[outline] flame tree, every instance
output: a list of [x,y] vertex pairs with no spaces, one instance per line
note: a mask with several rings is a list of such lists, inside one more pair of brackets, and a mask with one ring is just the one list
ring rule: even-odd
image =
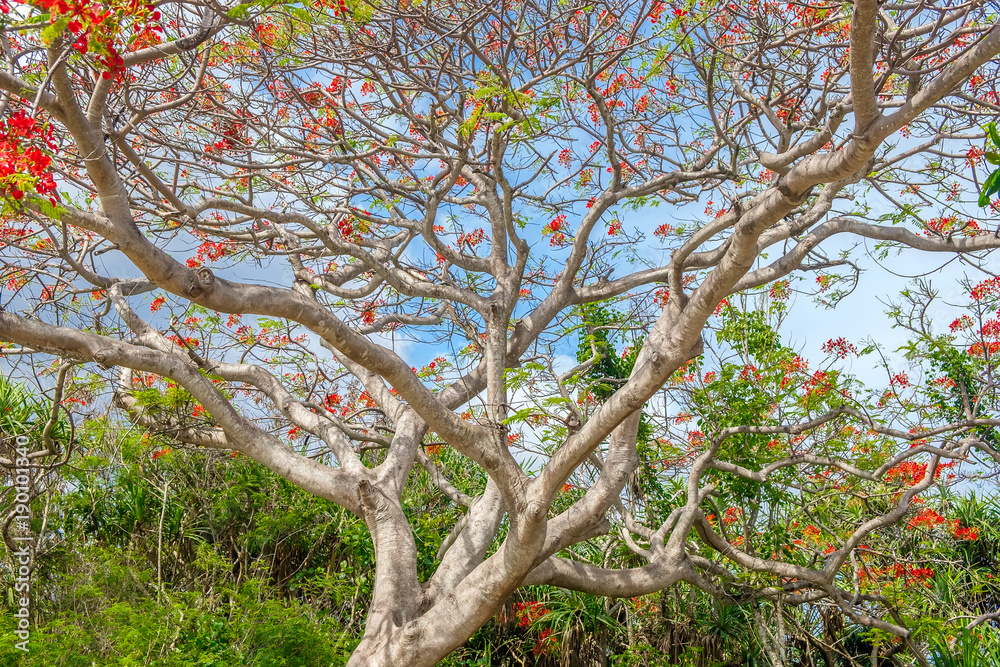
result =
[[[0,142],[4,291],[0,326],[5,358],[40,373],[50,363],[77,369],[71,390],[91,401],[113,386],[113,402],[141,426],[178,444],[243,453],[301,488],[350,510],[367,524],[375,548],[375,588],[357,665],[432,665],[460,645],[522,585],[547,584],[610,597],[638,596],[686,582],[730,603],[765,600],[816,605],[914,645],[905,621],[878,595],[859,592],[856,549],[913,514],[911,502],[937,480],[942,463],[993,449],[980,427],[994,423],[967,387],[950,413],[914,399],[866,398],[831,371],[813,372],[756,317],[727,305],[738,294],[787,295],[809,271],[830,303],[860,277],[850,251],[827,257],[822,245],[862,239],[883,253],[898,248],[963,257],[973,265],[1000,242],[977,203],[986,173],[983,126],[996,112],[999,33],[990,4],[979,0],[913,4],[718,2],[347,1],[234,3],[3,1]],[[442,543],[432,572],[421,574],[401,492],[420,469],[464,514]],[[793,545],[766,542],[832,486],[859,502]],[[723,318],[716,341],[745,357],[740,368],[708,361],[702,334],[715,314]],[[642,479],[675,484],[657,503]],[[714,509],[722,497],[738,500],[720,520]],[[831,340],[828,352],[850,352],[850,342]]]

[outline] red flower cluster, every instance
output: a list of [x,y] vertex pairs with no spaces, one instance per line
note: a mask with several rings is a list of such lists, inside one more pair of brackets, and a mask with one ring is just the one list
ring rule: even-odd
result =
[[165,339],[175,343],[181,347],[187,347],[187,348],[199,346],[200,342],[196,339],[191,337],[181,337],[173,335],[166,335]]
[[197,250],[196,257],[187,259],[186,263],[189,268],[195,268],[200,266],[207,261],[215,261],[233,253],[239,248],[235,243],[205,241]]
[[550,242],[550,246],[561,246],[565,244],[566,240],[566,235],[562,230],[566,229],[566,214],[558,215],[542,229],[543,235],[552,235]]
[[661,2],[655,2],[652,7],[650,12],[649,17],[651,23],[658,23],[666,7],[665,3]]
[[808,400],[814,397],[821,397],[825,395],[833,388],[834,376],[824,371],[816,371],[802,386],[804,393],[803,400]]
[[951,332],[954,332],[966,329],[972,327],[974,323],[972,319],[967,315],[963,315],[951,323],[949,327]]
[[980,329],[980,332],[983,337],[993,338],[995,339],[1000,338],[1000,320],[994,318],[988,320],[983,323]]
[[778,300],[785,300],[789,298],[791,292],[790,287],[790,281],[786,280],[775,281],[769,291],[770,298]]
[[912,486],[922,481],[926,474],[927,464],[922,464],[911,461],[905,461],[888,470],[884,478],[887,483],[898,482],[906,486]]
[[242,149],[249,143],[249,139],[246,135],[245,131],[246,125],[244,123],[228,119],[215,120],[212,124],[212,129],[223,138],[211,144],[206,145],[204,149],[206,153],[218,153],[240,149]]
[[72,48],[81,54],[89,52],[97,54],[97,60],[107,69],[100,75],[106,80],[124,69],[124,60],[115,44],[116,38],[126,33],[126,24],[131,23],[132,33],[131,41],[136,47],[159,43],[162,28],[152,23],[161,19],[161,12],[143,0],[119,0],[106,5],[92,0],[34,0],[34,4],[49,12],[51,24],[69,18],[66,27],[75,38]]
[[951,389],[957,386],[954,380],[948,376],[944,376],[933,380],[931,383],[934,386],[943,389]]
[[461,233],[457,241],[457,246],[467,245],[470,249],[474,248],[484,241],[489,239],[484,230],[480,228],[468,233]]
[[908,375],[904,372],[893,375],[890,380],[891,386],[908,387],[910,386]]
[[333,13],[335,17],[343,16],[346,18],[348,10],[347,9],[346,0],[320,0],[319,4],[324,7],[330,8],[334,9]]
[[974,343],[969,347],[968,352],[969,356],[980,357],[993,356],[1000,351],[1000,342],[994,341],[984,343]]
[[908,522],[908,528],[911,529],[921,528],[932,529],[939,525],[945,523],[945,518],[930,508],[923,508],[918,511],[917,515]]
[[51,174],[48,170],[52,160],[38,145],[51,150],[55,149],[51,128],[37,118],[30,116],[23,110],[17,110],[4,121],[0,121],[0,194],[15,200],[22,200],[26,190],[33,189],[40,194],[49,196],[51,203],[56,204],[56,185]]
[[514,604],[514,614],[519,628],[527,628],[550,612],[540,601],[530,601]]
[[953,234],[957,232],[967,236],[974,236],[981,231],[980,227],[977,221],[970,219],[961,220],[955,215],[944,217],[938,217],[927,220],[925,224],[926,228],[923,233],[927,236]]
[[985,151],[981,148],[972,146],[966,154],[966,164],[971,167],[977,166],[982,161]]
[[857,356],[858,350],[844,338],[841,337],[836,339],[831,339],[824,343],[821,349],[824,353],[831,354],[835,354],[838,358],[843,359],[850,355]]
[[817,543],[822,534],[821,530],[814,525],[810,524],[803,529],[803,535]]
[[664,239],[675,231],[675,228],[669,224],[665,223],[660,225],[659,225],[653,233],[656,238]]
[[741,518],[742,514],[742,508],[734,507],[727,508],[723,517],[723,523],[728,525],[737,522]]
[[971,298],[975,301],[980,301],[987,297],[1000,295],[1000,277],[993,277],[978,283],[970,292]]
[[779,364],[783,374],[780,384],[781,388],[787,387],[793,380],[792,375],[808,371],[808,362],[800,356],[796,355],[790,359],[784,360]]
[[552,628],[546,628],[541,632],[538,640],[533,649],[533,656],[546,655],[551,655],[555,654],[559,647],[558,638],[553,633]]
[[961,527],[958,519],[954,521],[954,535],[956,539],[973,541],[978,539],[978,532],[976,528],[972,527]]
[[567,148],[560,151],[558,155],[558,163],[562,166],[567,169],[571,166],[573,157],[571,150]]
[[897,562],[893,567],[893,574],[896,579],[905,579],[906,584],[911,585],[915,583],[921,583],[927,585],[927,580],[934,576],[934,569],[925,567],[908,567]]
[[378,406],[377,402],[369,394],[366,390],[361,392],[358,398],[359,403],[363,403],[366,408],[374,408]]

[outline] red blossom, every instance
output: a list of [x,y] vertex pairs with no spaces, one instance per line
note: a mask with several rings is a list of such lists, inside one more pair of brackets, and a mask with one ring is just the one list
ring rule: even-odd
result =
[[978,539],[978,530],[973,527],[960,527],[958,520],[956,520],[954,526],[954,535],[956,539],[963,540],[974,541]]
[[982,160],[984,153],[984,149],[974,146],[966,152],[966,164],[971,167],[977,166]]
[[532,651],[534,656],[545,655],[553,655],[558,651],[559,645],[558,638],[553,632],[552,628],[546,628],[540,633],[539,638]]
[[992,277],[979,283],[970,290],[970,295],[973,300],[978,302],[990,296],[997,296],[1000,292],[1000,277]]
[[971,345],[967,351],[970,356],[981,357],[993,356],[1000,351],[1000,342],[994,341],[983,343],[978,342]]
[[817,371],[802,385],[805,392],[804,398],[819,397],[826,395],[833,387],[834,376],[824,371]]
[[461,233],[457,241],[457,246],[467,245],[470,249],[474,248],[485,240],[490,241],[483,229],[477,229],[468,233]]
[[16,201],[22,200],[29,189],[48,197],[53,204],[57,201],[56,192],[57,188],[50,170],[52,159],[47,152],[56,149],[51,127],[39,117],[28,114],[23,108],[9,114],[6,120],[0,122],[0,196],[6,196]]
[[911,519],[908,523],[908,528],[912,530],[920,528],[932,529],[937,526],[945,523],[945,518],[932,509],[925,507],[918,511],[916,516]]
[[821,349],[824,353],[832,354],[841,359],[846,359],[850,354],[855,356],[859,353],[857,349],[843,337],[835,339],[831,339],[824,343]]
[[951,323],[949,327],[951,332],[960,331],[969,328],[974,324],[972,319],[967,315],[963,315]]
[[529,601],[514,604],[514,614],[517,621],[517,626],[521,628],[527,628],[550,612],[540,601]]
[[663,223],[654,230],[653,235],[658,238],[664,239],[675,231],[675,228],[667,223]]
[[773,284],[769,291],[769,296],[774,299],[779,300],[785,300],[789,298],[791,292],[790,289],[790,281],[786,280],[780,280]]
[[886,473],[884,479],[888,483],[901,483],[906,486],[912,486],[923,480],[926,474],[927,467],[926,463],[919,463],[912,461],[904,461],[894,467],[889,469]]
[[814,541],[818,541],[823,532],[819,528],[814,525],[807,525],[803,530],[803,535]]

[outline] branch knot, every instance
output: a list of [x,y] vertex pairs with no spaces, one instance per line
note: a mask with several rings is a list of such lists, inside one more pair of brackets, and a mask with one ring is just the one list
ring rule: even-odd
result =
[[215,277],[212,271],[206,267],[201,267],[195,273],[196,280],[187,288],[186,293],[189,298],[197,298],[201,296],[205,293],[211,290],[215,282]]

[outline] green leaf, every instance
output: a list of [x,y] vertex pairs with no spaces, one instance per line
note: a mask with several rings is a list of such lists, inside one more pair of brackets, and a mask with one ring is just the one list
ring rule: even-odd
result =
[[990,151],[986,151],[984,155],[986,156],[987,161],[995,165],[1000,165],[1000,154]]
[[987,179],[983,186],[983,192],[988,196],[1000,190],[1000,169],[993,172]]
[[228,18],[237,19],[237,20],[242,19],[249,13],[250,5],[244,5],[239,5],[229,10],[226,14]]
[[987,131],[991,140],[995,146],[1000,147],[1000,133],[998,133],[995,122],[990,122],[987,127]]
[[47,217],[58,222],[61,218],[62,214],[66,209],[63,207],[56,204],[52,204],[48,199],[39,197],[35,199],[35,200],[41,212]]
[[51,43],[60,36],[61,36],[69,22],[69,17],[63,17],[61,18],[42,29],[41,34],[44,43],[49,44]]
[[989,204],[991,196],[999,190],[1000,190],[1000,169],[993,171],[983,184],[983,188],[978,202],[980,206],[986,206]]

